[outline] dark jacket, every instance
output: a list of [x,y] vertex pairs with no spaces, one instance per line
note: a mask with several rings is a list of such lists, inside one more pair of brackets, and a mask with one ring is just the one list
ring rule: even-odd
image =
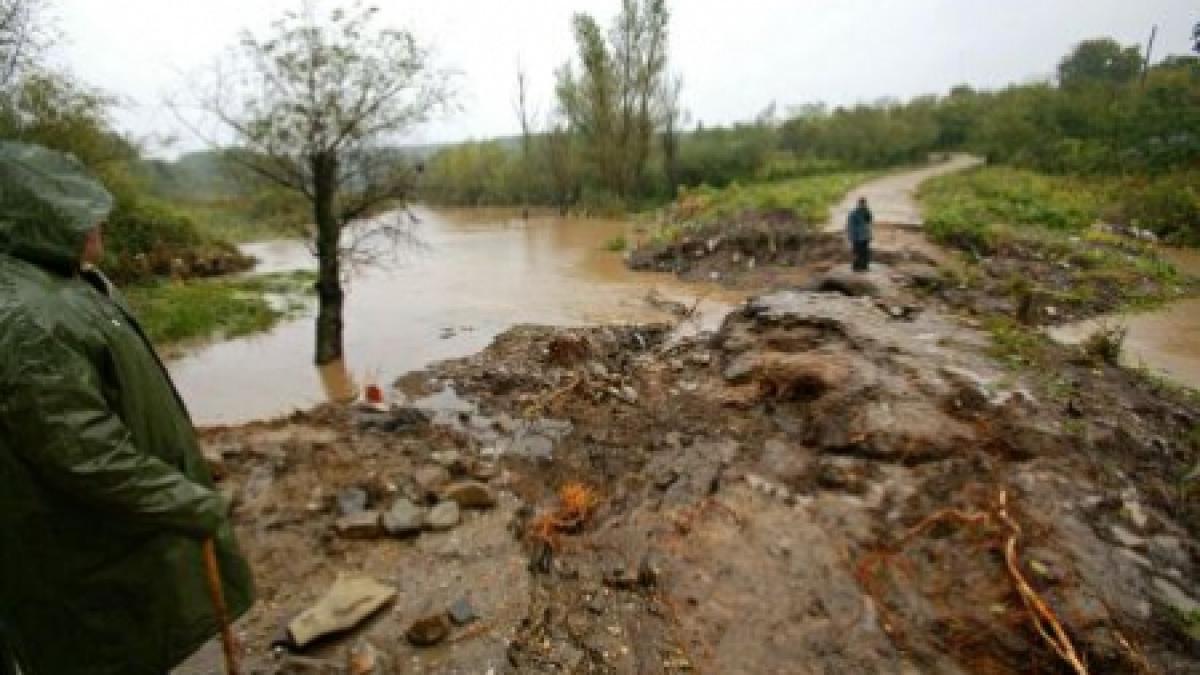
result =
[[235,543],[223,500],[214,490],[189,417],[164,368],[120,296],[98,272],[80,271],[78,263],[87,232],[107,214],[112,199],[71,157],[29,146],[0,143],[0,653],[0,664],[15,657],[26,675],[163,675],[214,635],[217,628],[206,584],[201,548],[203,539],[215,536],[227,603],[233,617],[242,614],[253,602],[250,572]]
[[847,221],[847,235],[851,242],[857,242],[870,241],[872,237],[872,226],[873,217],[869,208],[864,205],[860,205],[850,212]]

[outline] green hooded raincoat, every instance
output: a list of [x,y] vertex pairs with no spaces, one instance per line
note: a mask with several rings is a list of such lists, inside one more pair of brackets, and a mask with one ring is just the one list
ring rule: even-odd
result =
[[240,616],[253,602],[250,572],[235,543],[222,499],[214,490],[185,407],[146,338],[115,289],[97,272],[79,269],[86,234],[107,216],[113,199],[71,156],[31,146],[0,142],[0,673],[8,672],[14,658],[25,675],[163,675],[215,634],[217,626],[207,588],[201,548],[204,538],[215,537],[230,616]]

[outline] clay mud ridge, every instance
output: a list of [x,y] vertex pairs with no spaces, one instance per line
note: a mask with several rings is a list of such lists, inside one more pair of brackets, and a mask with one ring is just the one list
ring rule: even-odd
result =
[[[921,304],[922,272],[877,270],[872,283],[850,289],[835,275],[804,289],[763,294],[727,316],[719,331],[681,339],[667,326],[580,328],[517,327],[501,335],[484,352],[409,375],[400,384],[411,404],[380,411],[327,407],[271,423],[206,431],[205,445],[235,505],[234,519],[258,579],[261,601],[238,626],[249,673],[1070,673],[1066,652],[1091,673],[1200,672],[1196,633],[1200,516],[1195,491],[1181,481],[1199,454],[1191,433],[1200,419],[1198,405],[1113,366],[1076,365],[1068,357],[1053,384],[1006,369],[986,355],[988,337],[967,323]],[[337,580],[367,578],[383,586],[379,610],[351,628],[299,647],[283,628],[323,599]]]
[[[735,222],[710,225],[690,230],[675,240],[667,242],[647,242],[630,252],[626,263],[635,270],[673,273],[685,280],[719,282],[732,288],[753,289],[788,284],[816,272],[828,271],[842,261],[850,259],[845,235],[816,230],[787,213],[746,212]],[[930,265],[934,260],[914,247],[906,245],[875,249],[875,261],[886,265],[913,264]]]

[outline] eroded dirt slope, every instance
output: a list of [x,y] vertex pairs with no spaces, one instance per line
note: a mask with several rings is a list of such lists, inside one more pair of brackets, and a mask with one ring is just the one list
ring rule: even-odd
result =
[[[1036,630],[1020,580],[1051,609],[1072,653],[1094,673],[1200,672],[1200,650],[1185,617],[1198,610],[1197,503],[1178,480],[1197,457],[1188,435],[1200,419],[1195,406],[1116,368],[1065,364],[1055,380],[1005,370],[985,354],[987,337],[966,323],[925,307],[914,291],[923,273],[892,270],[851,298],[844,283],[810,285],[832,292],[784,290],[758,297],[729,315],[718,332],[678,340],[663,326],[579,329],[520,327],[503,334],[485,352],[405,377],[402,387],[417,404],[382,412],[326,408],[275,423],[209,431],[204,441],[226,470],[223,486],[237,497],[237,525],[259,580],[262,600],[241,626],[250,672],[606,673],[1012,673],[1073,671]],[[270,649],[278,627],[317,599],[339,573],[362,572],[397,589],[396,599],[371,622],[331,641],[300,650]],[[388,511],[404,498],[420,508],[446,501],[453,481],[474,480],[495,497],[495,506],[463,509],[459,525],[400,536],[339,530],[346,494],[366,494],[364,508]],[[415,647],[405,631],[466,597],[477,616],[430,647]],[[351,668],[347,655],[366,641],[377,654],[373,671]]]

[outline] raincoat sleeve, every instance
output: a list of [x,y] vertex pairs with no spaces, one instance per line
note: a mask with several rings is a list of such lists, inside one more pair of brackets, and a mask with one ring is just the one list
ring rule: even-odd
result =
[[3,377],[4,399],[0,404],[9,428],[11,445],[42,479],[74,497],[136,525],[165,529],[200,538],[213,534],[225,518],[224,500],[214,491],[193,482],[170,465],[137,449],[130,433],[103,396],[99,372],[86,357],[38,327],[27,325],[13,328],[6,338],[8,375]]

